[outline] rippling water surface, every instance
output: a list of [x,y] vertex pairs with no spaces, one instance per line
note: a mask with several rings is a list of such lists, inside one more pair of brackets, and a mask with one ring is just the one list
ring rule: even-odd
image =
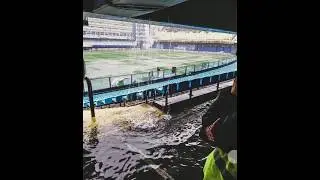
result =
[[201,117],[208,107],[208,103],[204,103],[194,107],[186,109],[178,113],[171,113],[171,119],[164,125],[150,131],[136,131],[124,130],[116,125],[112,125],[101,128],[97,133],[94,128],[84,134],[83,153],[83,175],[84,179],[150,179],[154,180],[159,179],[187,179],[198,180],[202,179],[202,170],[206,157],[213,148],[199,138],[199,130],[201,123]]

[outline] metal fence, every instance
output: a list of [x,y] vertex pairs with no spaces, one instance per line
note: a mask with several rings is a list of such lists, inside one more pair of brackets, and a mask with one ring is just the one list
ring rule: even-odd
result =
[[[106,89],[114,87],[119,87],[127,85],[130,85],[135,86],[140,84],[141,83],[150,82],[150,83],[154,80],[165,79],[163,78],[168,78],[180,75],[188,75],[192,73],[212,68],[224,65],[234,61],[236,61],[236,59],[224,59],[226,60],[222,60],[211,62],[205,62],[197,64],[179,67],[176,67],[176,71],[175,72],[170,69],[158,69],[147,72],[140,73],[134,74],[124,75],[108,77],[103,77],[93,78],[91,79],[93,91],[102,89]],[[87,92],[87,87],[85,86],[83,91]]]

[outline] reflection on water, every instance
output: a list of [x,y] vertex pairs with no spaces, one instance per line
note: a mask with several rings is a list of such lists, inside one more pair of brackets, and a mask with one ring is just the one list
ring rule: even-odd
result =
[[116,125],[94,128],[84,131],[83,158],[83,179],[164,179],[202,179],[202,170],[206,157],[213,149],[207,144],[199,139],[199,128],[201,124],[201,117],[206,110],[208,102],[189,109],[186,109],[179,113],[172,113],[169,121],[158,127],[149,131],[136,131],[120,128]]

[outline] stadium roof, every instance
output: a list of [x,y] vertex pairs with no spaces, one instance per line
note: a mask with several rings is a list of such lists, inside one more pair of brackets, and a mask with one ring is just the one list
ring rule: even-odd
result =
[[84,11],[88,11],[97,14],[111,15],[115,16],[148,20],[162,22],[168,22],[178,24],[217,29],[228,31],[237,32],[237,0],[208,0],[204,1],[200,0],[83,0]]
[[187,0],[97,0],[92,11],[94,13],[102,14],[106,14],[116,16],[129,17],[133,17],[153,12],[157,10],[172,6],[180,3],[185,1]]
[[179,28],[183,28],[192,30],[196,30],[214,32],[218,32],[232,34],[236,34],[236,32],[229,31],[217,29],[200,27],[201,26],[194,26],[177,24],[165,22],[154,21],[137,19],[138,18],[133,18],[114,16],[106,15],[93,13],[85,12],[83,12],[83,19],[87,21],[87,17],[103,19],[108,19],[120,21],[132,22],[144,24],[156,25],[163,26]]

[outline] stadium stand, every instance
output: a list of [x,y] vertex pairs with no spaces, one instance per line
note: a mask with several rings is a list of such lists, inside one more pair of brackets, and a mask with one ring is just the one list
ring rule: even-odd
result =
[[131,22],[123,20],[107,19],[89,17],[84,21],[83,30],[83,45],[84,49],[97,48],[143,48],[176,49],[180,50],[195,51],[224,52],[229,53],[236,53],[236,47],[237,39],[235,34],[198,30],[179,27],[182,25],[175,25],[171,24],[170,26],[154,25],[148,24],[147,21],[143,23]]

